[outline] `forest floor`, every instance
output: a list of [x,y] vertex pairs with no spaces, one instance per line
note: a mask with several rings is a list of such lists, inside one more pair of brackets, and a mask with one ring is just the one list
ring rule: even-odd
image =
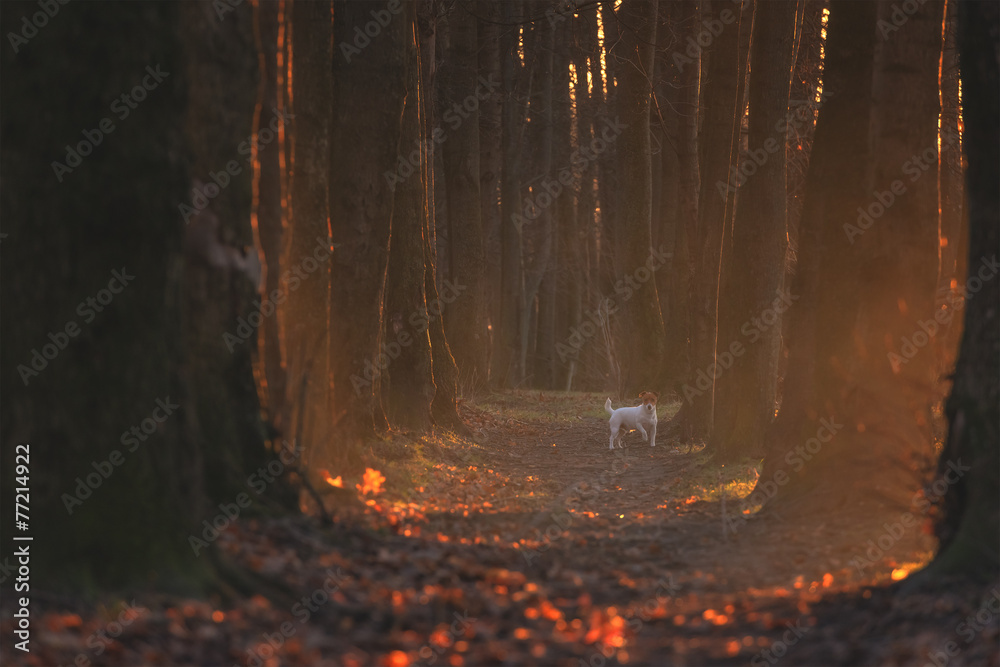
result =
[[[858,527],[879,522],[833,513],[804,524],[754,512],[744,501],[756,481],[759,460],[719,468],[702,451],[659,439],[654,449],[635,432],[625,438],[626,448],[610,452],[603,395],[533,392],[499,394],[461,408],[473,435],[391,436],[365,454],[372,472],[329,489],[334,526],[322,528],[310,517],[240,520],[218,539],[216,556],[262,581],[259,594],[204,600],[159,596],[94,607],[52,597],[35,612],[32,654],[11,650],[12,619],[4,613],[2,663],[37,665],[389,665],[688,665],[1000,665],[1000,581],[984,588],[958,583],[903,593],[897,581],[929,560],[934,542],[918,527],[889,537]],[[872,562],[859,565],[871,538],[890,545]],[[678,405],[661,407],[661,430]],[[333,507],[333,496],[352,498]]]

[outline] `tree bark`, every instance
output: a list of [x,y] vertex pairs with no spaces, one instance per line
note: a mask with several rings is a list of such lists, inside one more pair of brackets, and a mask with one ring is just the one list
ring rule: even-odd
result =
[[692,350],[690,375],[682,389],[684,404],[675,418],[685,432],[698,439],[708,440],[711,429],[715,366],[716,315],[723,229],[725,225],[728,198],[720,196],[716,183],[727,183],[735,152],[734,136],[738,136],[741,106],[740,79],[745,73],[741,71],[740,40],[743,18],[740,10],[729,3],[706,2],[702,5],[709,10],[709,20],[718,22],[724,27],[706,51],[707,72],[702,81],[702,110],[699,150],[701,183],[698,207],[699,223],[696,237],[690,239],[696,251],[697,262],[688,282],[694,286],[691,303]]
[[[481,216],[483,225],[486,283],[485,297],[487,318],[487,357],[490,385],[496,385],[495,360],[495,350],[500,332],[502,279],[501,263],[502,251],[501,242],[500,177],[502,166],[503,144],[502,118],[503,100],[500,87],[489,91],[488,97],[481,102],[479,118]],[[479,40],[478,64],[480,76],[489,81],[501,81],[501,72],[499,42],[500,28],[495,20],[481,20],[476,27]],[[478,13],[483,16],[491,16],[490,10],[492,3],[487,0],[479,0]]]
[[1000,29],[1000,13],[995,2],[971,2],[959,4],[959,40],[965,129],[970,140],[966,142],[969,227],[969,262],[964,328],[952,392],[946,407],[949,427],[946,445],[938,464],[938,477],[948,481],[952,464],[961,460],[969,470],[947,489],[942,504],[944,510],[935,528],[941,542],[939,553],[926,572],[933,576],[952,574],[985,581],[993,581],[1000,566],[1000,512],[996,498],[1000,495],[1000,331],[997,304],[1000,300],[1000,281],[997,276],[997,249],[1000,244],[1000,197],[997,185],[1000,175],[1000,133],[996,124],[1000,113],[1000,69],[995,46]]
[[[676,15],[677,34],[669,61],[676,88],[675,98],[671,107],[663,109],[664,114],[676,116],[676,201],[666,203],[674,208],[673,249],[669,272],[664,271],[662,275],[667,281],[664,287],[669,295],[669,310],[664,313],[666,344],[664,375],[669,387],[681,394],[683,381],[689,376],[692,358],[691,339],[692,278],[695,272],[694,242],[697,238],[700,185],[701,181],[698,154],[699,97],[701,65],[701,52],[696,50],[689,56],[679,49],[696,38],[701,28],[701,3],[695,0],[672,4]],[[680,434],[685,440],[691,434]]]
[[[941,119],[940,130],[942,151],[940,155],[939,172],[941,257],[938,284],[939,303],[941,308],[949,308],[949,301],[961,298],[964,280],[968,267],[968,226],[963,209],[964,187],[960,125],[961,100],[959,96],[959,79],[957,29],[958,1],[947,1],[941,73]],[[952,316],[936,339],[937,369],[942,378],[952,374],[962,335],[962,318]]]
[[[281,28],[283,5],[276,0],[259,0],[254,4],[256,41],[258,53],[260,77],[254,120],[251,158],[254,168],[254,202],[252,218],[258,250],[263,260],[264,294],[270,295],[281,286],[281,259],[284,239],[282,193],[281,142],[274,129],[281,126],[276,111],[279,105],[279,35]],[[281,308],[275,305],[274,313],[264,319],[258,331],[259,371],[257,375],[261,396],[271,421],[280,433],[288,427],[286,396],[287,371],[280,326]],[[266,137],[271,139],[266,143],[262,140]]]
[[655,282],[652,271],[655,262],[662,263],[652,245],[652,194],[650,128],[649,124],[651,83],[654,72],[654,47],[657,17],[657,3],[646,0],[624,0],[618,9],[621,32],[610,56],[619,63],[620,81],[617,109],[624,127],[620,135],[621,211],[617,226],[615,302],[621,307],[622,377],[620,391],[626,396],[660,388],[664,332]]
[[[333,56],[333,121],[331,125],[330,188],[330,214],[334,251],[331,268],[332,291],[331,355],[334,379],[334,403],[333,428],[342,451],[330,453],[334,456],[352,453],[361,440],[373,435],[381,407],[376,387],[386,364],[380,363],[382,322],[381,311],[394,190],[401,179],[413,178],[414,165],[405,170],[398,160],[400,119],[405,95],[404,67],[405,19],[396,15],[377,37],[379,43],[356,53],[346,47],[353,44],[355,27],[370,21],[371,12],[385,9],[383,3],[353,0],[336,0],[334,7],[334,43],[340,49]],[[365,160],[347,160],[350,155],[365,155]]]
[[[330,115],[333,103],[331,61],[334,54],[331,37],[333,8],[330,0],[293,2],[294,56],[292,141],[294,159],[289,187],[293,214],[290,226],[286,270],[296,266],[309,276],[294,290],[289,290],[285,307],[287,315],[286,340],[289,375],[287,400],[295,416],[288,425],[288,438],[305,446],[307,456],[318,444],[328,441],[327,429],[332,408],[331,397],[332,379],[330,371],[330,308],[329,205]],[[299,423],[303,425],[304,433],[296,432]]]
[[[384,374],[382,390],[387,418],[390,424],[417,431],[426,431],[431,425],[431,406],[435,393],[432,371],[429,319],[432,315],[425,297],[426,265],[431,260],[425,256],[424,234],[427,224],[426,187],[424,169],[418,168],[410,177],[397,184],[394,192],[383,313],[383,353],[391,358]],[[420,104],[419,75],[420,65],[416,40],[416,10],[414,5],[407,5],[398,20],[406,19],[412,28],[406,32],[405,78],[406,94],[404,107],[400,122],[400,138],[399,159],[404,161],[413,150],[419,151],[421,166],[428,163],[428,146],[423,140]]]
[[447,207],[449,243],[449,279],[464,288],[462,296],[448,305],[445,318],[446,332],[459,372],[459,387],[472,394],[487,381],[487,346],[484,238],[480,195],[479,94],[485,94],[487,88],[479,82],[477,51],[477,26],[472,0],[456,4],[449,16],[449,45],[439,77],[441,90],[445,140],[442,145]]
[[[235,148],[250,132],[254,74],[248,7],[223,26],[197,12],[212,9],[159,2],[130,5],[81,4],[70,21],[52,21],[16,54],[8,48],[0,55],[0,75],[4,82],[0,114],[16,132],[5,133],[0,164],[6,254],[0,281],[5,314],[19,324],[5,330],[1,355],[8,372],[0,380],[4,400],[0,431],[5,462],[29,449],[34,574],[39,580],[81,590],[133,588],[147,585],[151,573],[197,590],[210,580],[209,560],[195,558],[188,541],[214,500],[232,492],[266,453],[246,345],[227,351],[221,334],[235,331],[237,317],[247,315],[254,286],[237,266],[245,257],[231,242],[249,239],[249,177]],[[192,208],[190,175],[203,178],[231,160],[241,163],[237,178],[216,192],[217,236],[201,236],[202,245],[185,242],[184,205]],[[65,162],[66,144],[80,142],[80,130],[107,116],[116,128],[70,172],[53,173],[52,159]],[[122,121],[108,112],[110,102],[133,87],[149,66],[161,79],[139,112]],[[205,61],[197,44],[180,38],[209,30],[244,69],[226,70],[227,62]],[[31,3],[1,3],[0,22],[12,26],[38,6]],[[120,290],[102,309],[77,307],[103,290]],[[242,110],[224,112],[216,102],[229,94],[246,103]],[[222,81],[217,98],[191,100],[213,81]],[[95,464],[110,472],[95,489],[82,481],[95,473]],[[58,347],[49,336],[65,341],[55,358],[42,357],[43,344]],[[214,310],[216,316],[195,325],[202,311]],[[14,515],[12,508],[3,521],[9,535]],[[157,424],[153,432],[137,430],[144,421]],[[120,455],[127,471],[110,464]],[[215,364],[201,365],[212,349]]]
[[742,161],[740,174],[748,174],[739,189],[726,277],[720,289],[717,358],[724,371],[716,380],[712,432],[709,445],[721,462],[734,461],[744,454],[763,453],[765,428],[774,417],[778,351],[781,343],[781,313],[785,306],[780,291],[783,284],[786,231],[785,146],[783,133],[777,131],[786,115],[792,66],[797,3],[791,2],[758,2],[754,21],[751,62],[748,151]]
[[[936,177],[930,173],[925,184],[913,185],[909,158],[935,145],[938,107],[937,64],[941,46],[942,3],[926,2],[909,20],[906,29],[877,44],[878,26],[889,21],[890,3],[871,4],[833,1],[831,7],[824,86],[831,96],[819,113],[803,217],[800,266],[792,294],[798,296],[785,398],[772,435],[760,483],[788,476],[769,505],[773,510],[800,513],[834,505],[856,513],[862,521],[877,520],[880,510],[906,508],[923,467],[930,465],[931,439],[932,354],[907,355],[904,348],[923,322],[932,317],[937,245]],[[872,225],[859,223],[859,210],[876,216]],[[867,173],[856,166],[872,164]]]
[[522,286],[520,229],[515,221],[522,213],[520,185],[521,151],[523,124],[522,107],[518,97],[522,66],[518,58],[518,33],[513,24],[520,4],[513,0],[502,4],[502,23],[500,49],[503,88],[504,92],[502,116],[503,138],[503,160],[501,176],[501,213],[502,279],[500,331],[494,355],[495,359],[494,369],[502,386],[512,386],[519,383],[523,370],[519,364],[519,335],[523,314],[521,304]]

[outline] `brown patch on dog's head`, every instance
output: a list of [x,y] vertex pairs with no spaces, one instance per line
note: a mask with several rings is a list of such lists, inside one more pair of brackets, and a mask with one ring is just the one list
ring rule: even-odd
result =
[[658,398],[658,394],[654,392],[643,391],[639,395],[643,402],[643,405],[647,404],[651,404],[655,406]]

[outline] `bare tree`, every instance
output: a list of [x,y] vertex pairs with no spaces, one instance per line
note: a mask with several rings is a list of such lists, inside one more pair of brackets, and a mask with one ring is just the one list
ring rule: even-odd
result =
[[[749,95],[749,126],[748,147],[740,168],[745,180],[739,189],[727,266],[720,289],[718,311],[717,360],[723,369],[716,381],[710,448],[723,460],[731,460],[745,453],[763,451],[763,435],[775,412],[777,362],[781,341],[781,312],[788,307],[780,292],[783,283],[786,231],[785,143],[783,134],[776,131],[786,116],[794,51],[796,2],[758,2],[754,18]],[[754,328],[753,319],[766,317],[768,325]]]

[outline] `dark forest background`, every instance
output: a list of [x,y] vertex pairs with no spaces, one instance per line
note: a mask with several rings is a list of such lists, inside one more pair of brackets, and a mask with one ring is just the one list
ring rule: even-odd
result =
[[[959,459],[972,468],[935,503],[940,552],[930,571],[988,578],[998,570],[998,168],[997,3],[935,0],[905,3],[836,0],[508,1],[216,0],[210,2],[62,3],[32,35],[21,20],[40,11],[38,3],[3,2],[3,32],[22,34],[2,52],[2,379],[4,485],[12,487],[14,445],[31,442],[33,518],[44,576],[53,585],[96,588],[151,577],[164,587],[197,588],[225,565],[191,558],[186,536],[209,509],[241,492],[248,474],[283,450],[302,453],[268,489],[267,512],[291,512],[323,482],[320,470],[357,470],[366,442],[388,431],[467,430],[459,406],[478,395],[515,389],[611,392],[617,403],[648,389],[682,405],[660,428],[665,442],[704,443],[720,465],[749,455],[765,460],[761,479],[789,478],[764,509],[789,519],[833,511],[874,517],[906,503],[915,489]],[[836,443],[797,459],[789,453],[834,423]],[[129,472],[86,484],[115,450],[127,459]]]

